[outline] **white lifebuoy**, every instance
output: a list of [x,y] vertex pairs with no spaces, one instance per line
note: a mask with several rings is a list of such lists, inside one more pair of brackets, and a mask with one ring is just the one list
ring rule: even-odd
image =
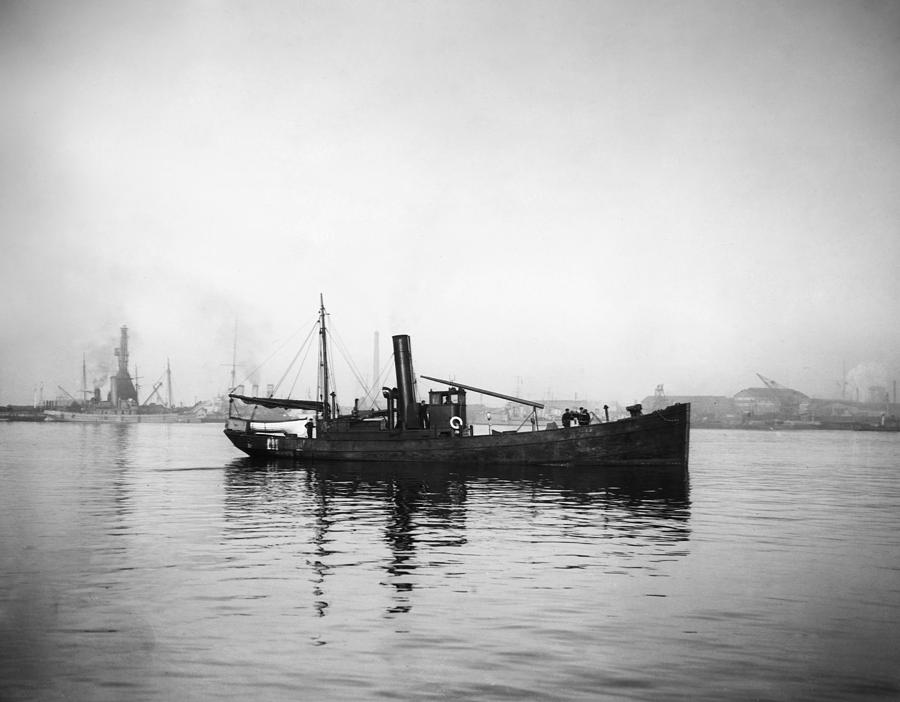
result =
[[450,427],[457,431],[461,429],[463,425],[462,419],[458,416],[453,416],[450,420]]

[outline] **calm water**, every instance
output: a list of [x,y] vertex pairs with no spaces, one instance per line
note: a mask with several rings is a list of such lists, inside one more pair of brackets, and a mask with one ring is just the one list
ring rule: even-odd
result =
[[232,449],[217,425],[82,426],[0,423],[0,700],[580,700],[797,700],[897,699],[900,695],[900,435],[841,432],[693,432],[690,479],[522,469],[467,472],[429,468],[251,466]]

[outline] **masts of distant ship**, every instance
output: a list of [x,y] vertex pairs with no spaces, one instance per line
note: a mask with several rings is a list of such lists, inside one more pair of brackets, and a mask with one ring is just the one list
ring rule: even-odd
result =
[[85,405],[88,401],[89,394],[87,389],[86,378],[86,356],[87,355],[83,354],[82,377],[82,389],[81,393],[82,397],[82,401]]
[[166,370],[167,384],[167,390],[168,406],[172,409],[175,405],[172,394],[172,378],[171,373],[170,362],[167,357],[167,366]]
[[237,337],[237,318],[235,321],[235,328],[233,346],[233,355],[231,367],[231,381],[229,389],[229,393],[235,392],[236,386],[236,359]]
[[380,375],[379,352],[379,332],[375,330],[374,334],[373,367],[372,378],[367,395],[371,395],[373,409],[377,409],[377,394],[378,382]]

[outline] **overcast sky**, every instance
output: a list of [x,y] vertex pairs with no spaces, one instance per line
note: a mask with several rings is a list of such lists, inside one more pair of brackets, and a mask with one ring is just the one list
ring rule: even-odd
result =
[[[171,361],[177,400],[187,403],[221,394],[228,385],[236,327],[240,376],[315,318],[320,294],[362,373],[372,375],[373,333],[380,332],[382,365],[390,356],[390,334],[410,333],[417,372],[538,399],[580,397],[631,402],[663,383],[669,394],[727,394],[758,384],[757,372],[814,396],[836,396],[843,372],[866,367],[880,383],[900,378],[900,2],[573,1],[137,2],[4,2],[0,3],[0,269],[3,285],[0,403],[30,403],[36,386],[80,391],[83,354],[92,380],[109,364],[123,323],[131,329],[131,359],[147,388]],[[284,368],[262,369],[261,383],[277,382]],[[356,390],[348,381],[339,399],[348,404]]]

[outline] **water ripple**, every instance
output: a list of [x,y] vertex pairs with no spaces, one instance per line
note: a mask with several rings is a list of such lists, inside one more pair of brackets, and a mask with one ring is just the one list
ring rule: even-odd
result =
[[0,560],[0,699],[225,699],[614,699],[664,700],[893,698],[900,689],[893,652],[900,648],[900,487],[898,437],[828,433],[695,432],[690,481],[679,476],[531,468],[461,469],[435,466],[259,465],[235,457],[217,426],[0,426]]

